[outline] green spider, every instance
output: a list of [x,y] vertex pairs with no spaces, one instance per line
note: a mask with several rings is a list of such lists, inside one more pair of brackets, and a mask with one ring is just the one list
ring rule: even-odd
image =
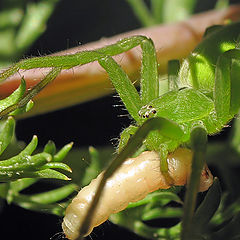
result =
[[[194,159],[202,160],[192,167],[194,175],[191,179],[188,192],[192,192],[186,199],[186,205],[190,204],[194,205],[199,179],[204,162],[203,158],[206,145],[206,136],[218,133],[238,112],[240,105],[239,83],[238,79],[240,52],[238,48],[240,22],[225,26],[218,26],[208,29],[203,40],[198,46],[182,64],[180,69],[178,61],[170,61],[169,66],[168,86],[163,88],[159,79],[155,49],[151,40],[143,36],[134,36],[121,40],[115,44],[93,51],[87,51],[65,56],[49,56],[23,60],[11,67],[0,75],[0,80],[5,79],[21,69],[53,67],[53,69],[35,89],[35,93],[55,78],[62,69],[67,69],[93,61],[97,61],[107,72],[116,90],[129,113],[134,120],[134,124],[130,126],[122,132],[119,145],[119,154],[105,172],[80,229],[80,237],[85,235],[88,231],[91,220],[105,184],[107,180],[123,162],[127,158],[134,154],[139,147],[158,152],[161,160],[160,167],[167,181],[171,184],[172,180],[168,173],[167,155],[181,146],[191,144],[194,152]],[[136,89],[128,77],[118,64],[110,57],[140,45],[142,50],[142,63],[140,87],[140,94]],[[191,210],[183,218],[183,228],[185,222],[190,222]]]

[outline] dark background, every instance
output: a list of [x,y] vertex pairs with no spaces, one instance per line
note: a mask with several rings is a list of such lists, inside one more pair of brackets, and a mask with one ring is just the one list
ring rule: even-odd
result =
[[[90,0],[86,1],[72,0],[62,0],[58,5],[53,15],[49,21],[47,30],[33,46],[26,56],[37,56],[51,53],[96,40],[140,27],[140,25],[124,0]],[[38,135],[40,147],[42,146],[51,138],[59,148],[69,142],[74,141],[76,147],[80,147],[92,145],[97,147],[113,143],[112,139],[116,138],[124,127],[128,126],[129,122],[128,117],[118,117],[121,113],[121,109],[112,106],[116,104],[117,99],[111,96],[107,97],[55,112],[18,121],[17,126],[17,133],[18,139],[29,142],[34,134]],[[0,239],[43,239],[41,240],[49,239],[56,233],[61,232],[61,219],[51,215],[40,214],[32,212],[13,206],[4,205],[5,209],[1,214],[0,223],[1,234]],[[92,234],[92,239],[110,239],[114,233],[114,239],[123,238],[132,239],[136,238],[134,234],[126,232],[120,229],[121,235],[116,232],[120,230],[109,223],[105,223],[96,233]],[[196,12],[205,10],[214,6],[214,1],[205,0],[201,0],[197,8]]]

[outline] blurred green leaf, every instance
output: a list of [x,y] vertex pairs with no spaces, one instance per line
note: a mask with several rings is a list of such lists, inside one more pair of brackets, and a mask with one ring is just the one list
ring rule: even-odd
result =
[[18,60],[24,53],[42,33],[46,30],[47,22],[54,10],[59,0],[50,0],[28,1],[16,1],[2,0],[1,4],[0,19],[0,68],[6,67],[13,62]]
[[203,201],[195,213],[192,220],[192,230],[191,228],[192,235],[203,235],[203,233],[208,231],[207,225],[208,225],[211,219],[216,212],[219,206],[221,198],[221,189],[220,184],[218,179],[214,179],[214,183],[213,184],[208,191]]

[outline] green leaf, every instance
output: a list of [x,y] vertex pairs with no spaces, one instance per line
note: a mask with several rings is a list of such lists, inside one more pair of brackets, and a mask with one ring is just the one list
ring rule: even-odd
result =
[[46,153],[43,153],[37,154],[33,156],[27,155],[22,155],[20,152],[20,154],[7,160],[1,161],[0,162],[0,174],[5,173],[11,172],[15,172],[17,173],[21,171],[25,171],[34,170],[43,165],[51,160],[51,155]]
[[224,240],[226,239],[231,240],[235,240],[239,239],[240,233],[240,211],[238,214],[237,213],[227,225],[220,230],[218,232],[214,233],[212,239],[215,240]]
[[57,171],[50,169],[46,169],[44,170],[33,172],[26,172],[22,174],[24,177],[33,178],[52,178],[64,180],[70,180],[70,178],[69,178],[63,174]]
[[31,141],[19,155],[25,156],[23,155],[31,155],[36,148],[38,143],[38,139],[36,135],[34,135]]
[[0,113],[1,113],[6,109],[18,103],[24,94],[26,89],[26,83],[24,79],[22,79],[21,82],[20,86],[9,96],[7,98],[0,100]]
[[49,140],[47,144],[45,146],[43,151],[52,155],[54,155],[56,152],[56,147],[53,141]]
[[33,211],[42,212],[56,215],[62,217],[67,203],[63,203],[47,204],[43,204],[32,201],[26,196],[22,195],[18,196],[17,195],[14,199],[14,203],[18,205],[23,208]]
[[167,204],[171,201],[177,202],[178,203],[183,204],[182,200],[180,199],[178,195],[172,192],[168,192],[160,190],[149,194],[143,199],[137,202],[131,203],[130,202],[127,208],[133,208],[144,205],[151,204],[152,207],[153,203],[155,204],[153,205],[163,206]]
[[63,160],[71,149],[72,149],[73,143],[72,141],[71,143],[70,143],[66,145],[53,156],[53,162],[59,162]]
[[181,218],[183,214],[183,212],[182,208],[166,207],[164,208],[156,208],[149,210],[145,213],[142,216],[142,220],[145,221],[156,219],[163,218]]
[[71,168],[67,165],[63,163],[59,162],[61,163],[57,162],[49,162],[51,163],[47,163],[42,166],[39,168],[37,169],[40,170],[55,168],[60,169],[70,172],[72,172]]
[[43,169],[45,170],[33,171],[18,171],[0,172],[0,181],[6,182],[7,181],[13,181],[22,178],[51,178],[65,180],[71,180],[67,176],[55,170],[49,169]]
[[17,193],[23,190],[28,187],[29,187],[37,181],[37,179],[27,178],[23,179],[19,179],[15,181],[11,182],[10,183],[10,187],[11,191],[15,192],[16,193]]
[[148,27],[146,26],[151,26],[155,24],[157,24],[156,23],[150,12],[148,8],[143,0],[127,0],[128,3],[131,7],[134,13],[143,26]]
[[22,107],[20,107],[10,113],[9,115],[14,116],[19,115],[25,113],[29,111],[33,108],[34,104],[34,103],[31,99],[29,102]]
[[68,184],[68,185],[49,191],[41,193],[28,196],[29,200],[30,200],[37,203],[45,204],[49,204],[57,202],[62,200],[67,197],[74,192],[78,190],[78,186],[75,184]]
[[198,208],[193,217],[192,222],[192,231],[193,235],[200,235],[205,231],[207,230],[207,226],[209,223],[211,219],[217,210],[219,206],[221,198],[221,189],[219,181],[217,178],[215,178],[213,184],[208,191],[208,192],[200,206]]
[[[33,136],[32,141],[17,155],[6,160],[0,161],[0,181],[11,181],[23,178],[48,178],[48,174],[50,178],[56,178],[60,179],[69,180],[70,179],[61,173],[57,174],[57,171],[51,170],[49,169],[52,168],[61,169],[65,171],[71,172],[71,168],[65,164],[60,162],[49,162],[53,160],[53,156],[46,152],[39,153],[31,156],[31,155],[36,148],[38,141],[37,136]],[[62,148],[57,155],[56,160],[60,161],[64,158],[71,148],[72,147],[72,143]],[[49,142],[46,146],[44,150],[52,153],[53,155],[55,152],[55,145]],[[1,140],[1,133],[0,138]]]
[[12,139],[14,134],[15,126],[15,120],[11,117],[10,117],[5,121],[1,127],[0,138],[0,156],[6,148],[8,146]]
[[164,20],[163,21],[168,23],[172,22],[181,21],[187,18],[189,18],[194,11],[194,8],[197,2],[196,0],[177,0],[179,1],[172,0],[168,0],[164,2],[163,17]]
[[89,166],[87,168],[85,172],[84,176],[82,180],[82,186],[85,186],[89,184],[91,180],[97,177],[97,175],[100,171],[101,170],[100,157],[99,153],[94,147],[90,146],[89,148],[90,160],[91,161]]

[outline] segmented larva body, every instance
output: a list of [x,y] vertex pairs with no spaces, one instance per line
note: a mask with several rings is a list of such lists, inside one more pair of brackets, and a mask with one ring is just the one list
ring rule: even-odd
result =
[[[128,158],[107,182],[103,191],[94,215],[92,219],[91,226],[87,235],[91,233],[92,229],[107,220],[110,214],[116,213],[126,208],[130,202],[135,202],[144,198],[147,194],[160,189],[167,189],[171,187],[166,181],[160,170],[160,162],[159,155],[153,151],[147,151],[134,158]],[[103,172],[96,179],[92,180],[90,184],[82,189],[67,208],[65,216],[62,225],[66,237],[72,240],[77,239],[79,235],[79,229],[83,219],[95,194],[98,185],[101,180]],[[187,183],[190,176],[191,163],[192,159],[192,153],[189,149],[180,148],[168,156],[168,166],[170,175],[174,181],[174,185],[179,186],[184,185]],[[202,172],[199,191],[206,191],[211,185],[213,181],[213,178],[206,165]]]

